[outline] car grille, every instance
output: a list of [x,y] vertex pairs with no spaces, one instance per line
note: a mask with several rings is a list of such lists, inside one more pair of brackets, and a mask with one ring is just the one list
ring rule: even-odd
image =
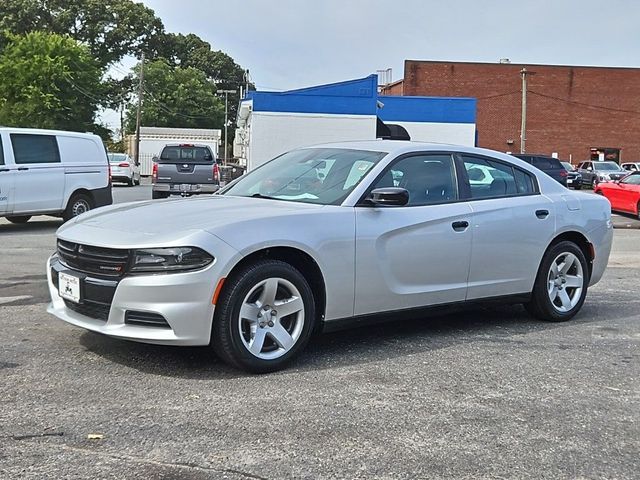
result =
[[126,271],[130,256],[129,250],[121,249],[114,249],[84,245],[66,241],[58,240],[57,247],[57,251],[62,263],[75,270],[87,273],[91,273],[111,277],[121,277]]
[[623,173],[612,173],[608,176],[613,180],[618,180],[625,176],[625,174]]
[[64,302],[67,308],[75,312],[88,317],[100,320],[107,321],[110,310],[110,305],[93,302],[75,303],[65,299]]

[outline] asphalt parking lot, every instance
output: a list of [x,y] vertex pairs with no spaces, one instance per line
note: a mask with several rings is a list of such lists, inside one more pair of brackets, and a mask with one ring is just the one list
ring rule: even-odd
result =
[[[638,478],[640,455],[640,231],[634,228],[616,228],[610,265],[602,281],[590,290],[583,310],[573,321],[557,325],[531,320],[520,306],[487,307],[428,319],[380,325],[320,336],[288,370],[265,376],[247,375],[226,367],[205,348],[169,348],[112,340],[65,324],[44,312],[48,298],[44,265],[55,244],[54,233],[61,221],[39,216],[25,225],[13,225],[0,218],[0,320],[2,344],[0,351],[0,478],[194,479],[369,478],[395,479],[436,478]],[[150,197],[149,186],[114,188],[116,202]],[[618,216],[614,222],[636,224],[632,217]]]

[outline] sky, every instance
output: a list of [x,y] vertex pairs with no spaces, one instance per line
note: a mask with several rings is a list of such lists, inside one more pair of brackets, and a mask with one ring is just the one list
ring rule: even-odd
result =
[[391,67],[394,80],[402,78],[404,59],[494,62],[507,57],[514,63],[528,63],[621,66],[640,66],[640,2],[636,0],[400,0],[238,0],[143,0],[163,21],[168,32],[194,33],[231,56],[242,66],[249,69],[253,81],[261,90],[283,90],[361,77]]
[[[363,77],[380,70],[392,69],[393,81],[403,78],[404,59],[450,61],[495,62],[507,57],[513,63],[552,64],[639,67],[640,63],[640,0],[400,0],[224,0],[143,0],[162,20],[167,31],[186,34],[194,33],[210,43],[214,49],[224,51],[250,72],[251,81],[261,90],[279,91]],[[129,67],[125,62],[120,69]]]

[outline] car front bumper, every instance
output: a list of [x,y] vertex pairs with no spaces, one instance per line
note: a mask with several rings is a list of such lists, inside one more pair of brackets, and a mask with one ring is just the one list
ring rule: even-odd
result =
[[[109,336],[147,343],[167,345],[185,345],[196,346],[209,344],[214,310],[212,299],[217,280],[215,263],[204,269],[194,272],[151,275],[125,276],[116,280],[108,280],[72,270],[63,265],[55,254],[47,262],[47,275],[51,301],[46,311],[67,323]],[[80,277],[82,299],[80,303],[64,300],[58,293],[58,275],[62,271]],[[133,314],[136,319],[140,317],[155,320],[164,319],[165,323],[146,325],[130,320]]]

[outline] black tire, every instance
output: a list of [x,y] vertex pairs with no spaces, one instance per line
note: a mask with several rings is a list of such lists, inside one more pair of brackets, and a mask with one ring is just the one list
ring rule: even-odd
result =
[[[530,302],[524,304],[527,311],[534,317],[540,320],[555,322],[560,322],[567,321],[574,317],[581,308],[585,300],[589,282],[589,268],[585,257],[582,251],[575,243],[568,241],[562,241],[549,247],[544,255],[537,274]],[[557,259],[564,254],[571,254],[575,256],[579,262],[582,270],[582,289],[578,294],[577,289],[572,291],[577,296],[575,305],[565,312],[561,312],[552,302],[548,288],[549,277],[552,264]],[[561,284],[560,290],[564,289],[569,290]]]
[[72,195],[62,216],[65,222],[75,217],[92,209],[93,207],[93,200],[89,196],[85,194],[79,193]]
[[637,211],[636,215],[638,220],[640,220],[640,202],[638,202],[637,207]]
[[141,180],[140,175],[137,180],[134,180],[134,184],[138,186],[141,184]]
[[6,217],[9,222],[16,224],[24,224],[28,222],[30,220],[31,216],[10,216]]
[[128,187],[132,187],[135,183],[133,176],[129,179],[127,179],[126,184]]
[[[315,318],[315,306],[313,293],[306,279],[296,268],[282,261],[267,259],[245,266],[226,280],[216,306],[213,322],[211,343],[217,355],[225,362],[237,368],[254,373],[267,373],[282,369],[306,346],[314,330]],[[241,333],[243,322],[240,318],[240,308],[251,293],[256,291],[256,287],[269,279],[290,282],[298,291],[304,307],[304,311],[297,320],[289,320],[292,331],[301,316],[303,320],[292,346],[279,357],[271,359],[260,358],[250,352],[246,342],[252,340]],[[263,349],[268,355],[269,341],[273,344],[271,348],[279,349],[274,337],[266,329],[262,336],[266,339],[259,355],[263,355]],[[286,323],[292,316],[274,320],[279,326],[284,326],[288,330]],[[277,286],[277,292],[281,291],[282,283]],[[273,327],[273,321],[268,326]]]
[[170,194],[169,192],[164,192],[152,191],[152,199],[162,199],[167,198],[171,195]]

